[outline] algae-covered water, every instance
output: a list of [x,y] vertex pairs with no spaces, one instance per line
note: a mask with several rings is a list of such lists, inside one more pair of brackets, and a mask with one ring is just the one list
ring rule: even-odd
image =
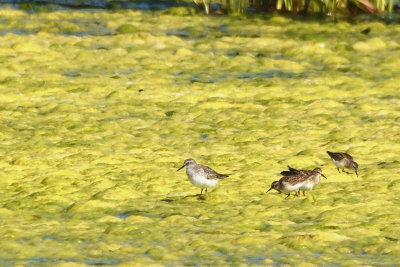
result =
[[[74,266],[97,265],[145,266],[153,264],[172,266],[193,265],[199,266],[298,265],[358,266],[363,265],[397,266],[400,255],[400,160],[400,25],[366,22],[357,24],[308,21],[279,17],[262,18],[185,16],[163,11],[153,13],[134,11],[93,11],[65,10],[34,13],[3,8],[0,15],[0,266]],[[321,168],[327,177],[305,196],[287,198],[275,191],[266,192],[287,165],[303,169]],[[206,200],[198,200],[200,189],[191,185],[184,171],[176,172],[187,157],[231,176],[208,191]],[[325,150],[349,152],[359,164],[359,176],[338,173]],[[360,32],[367,28],[372,29],[368,36]]]

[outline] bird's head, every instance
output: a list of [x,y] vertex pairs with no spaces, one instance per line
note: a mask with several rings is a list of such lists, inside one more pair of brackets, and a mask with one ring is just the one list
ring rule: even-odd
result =
[[196,161],[193,159],[186,159],[184,162],[184,163],[177,171],[181,170],[183,168],[193,164],[196,164]]

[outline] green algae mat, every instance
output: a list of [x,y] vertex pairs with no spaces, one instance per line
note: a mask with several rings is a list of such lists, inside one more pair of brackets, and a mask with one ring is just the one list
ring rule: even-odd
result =
[[[357,266],[364,265],[397,266],[400,255],[400,126],[400,25],[366,22],[354,25],[343,22],[334,24],[277,17],[258,18],[187,16],[164,12],[114,11],[57,11],[33,13],[3,8],[0,15],[0,266],[77,266],[100,265],[139,266],[209,266],[283,266]],[[275,191],[265,192],[287,166],[303,169],[321,168],[327,178],[304,196],[287,198]],[[194,158],[197,162],[231,176],[208,190],[206,200],[198,200],[200,189],[191,185],[184,171],[176,172],[186,158]],[[359,175],[338,173],[325,150],[351,153],[359,165]],[[367,28],[372,30],[366,35],[360,32]]]

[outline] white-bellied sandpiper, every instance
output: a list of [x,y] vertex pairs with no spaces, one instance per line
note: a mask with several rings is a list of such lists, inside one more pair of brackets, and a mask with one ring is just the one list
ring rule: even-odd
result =
[[177,170],[178,171],[185,167],[186,169],[186,173],[188,177],[190,182],[195,186],[201,188],[200,199],[203,192],[203,189],[205,189],[204,200],[207,192],[207,188],[216,186],[219,180],[229,176],[225,174],[220,174],[215,171],[209,167],[198,164],[196,162],[194,159],[186,159],[182,167]]
[[278,181],[274,181],[271,185],[271,188],[266,192],[268,192],[272,189],[288,194],[286,198],[289,197],[291,192],[296,191],[296,195],[298,195],[301,189],[303,191],[303,195],[305,195],[305,190],[312,190],[316,184],[320,183],[320,176],[326,177],[322,172],[321,168],[316,168],[313,170],[299,170],[292,168],[288,165],[289,171],[284,171],[280,173],[284,176]]

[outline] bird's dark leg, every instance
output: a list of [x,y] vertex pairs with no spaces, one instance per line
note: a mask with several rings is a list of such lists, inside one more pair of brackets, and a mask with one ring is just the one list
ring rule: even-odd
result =
[[204,196],[202,195],[203,191],[203,188],[201,188],[201,192],[198,198],[198,199],[203,200],[204,200]]
[[340,171],[338,167],[337,169],[340,174]]
[[[202,194],[199,198],[199,199],[204,200],[206,199],[207,188],[205,188],[205,192],[203,196]],[[203,189],[202,190],[203,192]]]
[[303,196],[307,196],[305,194],[305,190],[303,190]]
[[290,192],[286,197],[285,199],[288,199],[286,198],[290,197]]

